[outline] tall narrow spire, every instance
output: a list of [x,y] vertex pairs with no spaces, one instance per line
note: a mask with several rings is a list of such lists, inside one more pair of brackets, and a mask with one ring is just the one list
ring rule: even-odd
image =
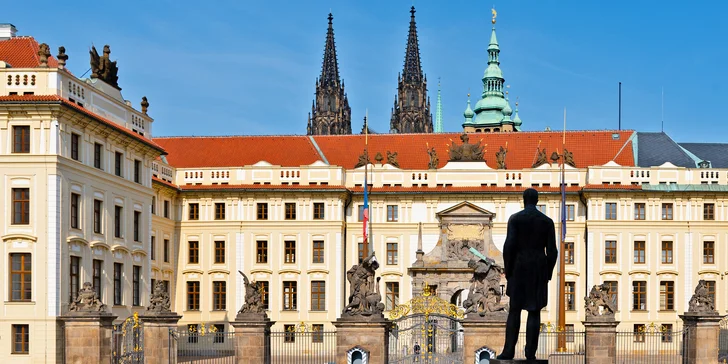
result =
[[403,73],[402,78],[407,82],[420,82],[423,78],[423,74],[421,66],[416,24],[415,17],[415,9],[413,5],[410,11],[411,15],[406,50]]
[[434,130],[437,134],[443,132],[442,117],[442,113],[441,90],[441,86],[439,80],[438,81],[438,89],[435,118],[435,125]]
[[321,75],[316,81],[316,90],[315,97],[308,123],[307,130],[307,135],[318,135],[351,134],[351,112],[346,94],[344,90],[344,82],[340,80],[333,28],[333,16],[329,12],[328,19],[328,27],[323,58]]

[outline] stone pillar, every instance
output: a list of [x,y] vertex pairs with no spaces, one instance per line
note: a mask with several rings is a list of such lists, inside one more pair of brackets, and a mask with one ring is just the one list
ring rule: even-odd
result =
[[716,313],[697,313],[687,312],[679,317],[683,320],[683,329],[688,331],[684,338],[685,355],[687,355],[687,362],[692,363],[718,363],[719,337],[721,316]]
[[464,343],[463,347],[464,353],[464,363],[476,363],[476,352],[485,347],[497,354],[503,349],[505,341],[506,323],[506,316],[500,317],[490,317],[486,316],[482,317],[476,314],[469,314],[462,322]]
[[389,328],[390,322],[380,315],[364,316],[342,317],[333,323],[336,328],[336,364],[348,364],[348,352],[354,348],[358,348],[369,354],[367,364],[385,364],[388,362],[389,334]]
[[140,317],[143,324],[144,340],[144,355],[146,364],[176,364],[177,345],[176,340],[172,340],[169,333],[171,329],[176,330],[178,321],[182,318],[175,313],[174,312],[162,314],[151,314]]
[[613,316],[602,318],[593,318],[587,317],[587,320],[582,322],[585,327],[586,362],[590,364],[613,364],[616,360],[616,329],[619,323]]
[[235,352],[237,364],[252,364],[265,363],[271,352],[270,341],[270,328],[275,322],[265,317],[259,316],[259,319],[247,319],[242,315],[239,314],[235,321],[229,323],[234,327],[235,339]]
[[113,323],[117,316],[107,313],[86,313],[72,316],[62,316],[58,318],[64,323],[65,346],[65,358],[67,364],[81,364],[90,363],[111,364],[112,354],[112,347],[111,343],[112,339]]

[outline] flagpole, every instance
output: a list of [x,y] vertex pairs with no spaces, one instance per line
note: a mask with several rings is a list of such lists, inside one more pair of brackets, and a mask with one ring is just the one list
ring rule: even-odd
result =
[[565,229],[566,217],[565,194],[565,140],[566,118],[566,108],[564,108],[564,125],[562,137],[561,172],[561,183],[560,187],[561,193],[561,211],[560,234],[559,263],[559,299],[558,323],[557,332],[559,332],[558,339],[558,352],[566,352],[565,312],[565,306],[566,302],[565,297]]
[[365,212],[364,223],[364,239],[363,243],[364,245],[363,254],[365,259],[369,254],[369,236],[370,226],[371,224],[368,217],[369,213],[368,192],[369,189],[368,184],[368,166],[369,162],[368,147],[368,109],[366,109],[365,114],[364,122],[365,140],[365,154],[366,158],[364,182],[364,208]]

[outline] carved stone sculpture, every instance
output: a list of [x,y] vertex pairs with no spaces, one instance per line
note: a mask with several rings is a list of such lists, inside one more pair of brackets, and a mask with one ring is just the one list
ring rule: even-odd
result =
[[555,151],[553,152],[552,153],[550,158],[554,164],[555,163],[560,159],[560,158],[559,154]]
[[263,299],[262,295],[263,287],[259,282],[251,282],[248,278],[242,271],[238,271],[242,276],[244,280],[245,292],[245,303],[238,312],[238,314],[252,314],[265,315],[265,308],[263,304]]
[[75,300],[68,307],[69,311],[74,312],[106,312],[106,305],[101,302],[96,294],[95,290],[90,282],[85,282],[79,292]]
[[437,169],[438,163],[439,163],[439,159],[437,155],[437,153],[434,147],[431,148],[427,150],[427,151],[429,158],[428,168],[431,169]]
[[475,258],[468,260],[468,267],[473,269],[474,271],[468,296],[463,305],[466,309],[466,313],[478,313],[481,317],[488,316],[502,316],[504,319],[509,308],[507,304],[502,304],[501,301],[502,296],[500,286],[500,281],[503,274],[503,267],[498,266],[494,260],[483,256],[478,253]]
[[150,300],[150,305],[145,309],[149,312],[161,314],[171,312],[170,307],[170,302],[169,295],[166,290],[164,282],[158,280],[155,284]]
[[507,149],[505,149],[502,145],[499,150],[495,155],[496,155],[497,169],[507,169],[505,159],[506,159]]
[[387,163],[395,167],[399,168],[399,164],[397,160],[397,156],[398,154],[397,152],[393,152],[387,151]]
[[536,168],[544,164],[548,163],[546,151],[545,147],[542,151],[538,151],[538,153],[536,161],[532,166],[532,168]]
[[591,290],[588,296],[585,297],[585,310],[587,319],[598,317],[613,318],[615,311],[615,306],[610,297],[610,287],[606,284],[599,285],[594,285]]
[[358,168],[366,165],[370,163],[371,163],[369,158],[368,151],[365,149],[361,155],[359,156],[358,161],[354,168]]
[[146,96],[143,96],[142,98],[141,105],[141,109],[142,113],[147,114],[148,106],[149,108],[149,103]]
[[40,67],[45,68],[49,67],[48,66],[48,58],[52,56],[51,55],[49,44],[43,43],[39,45],[39,50],[38,52]]
[[66,50],[64,46],[60,46],[58,49],[58,54],[56,57],[58,61],[59,67],[60,68],[64,68],[69,57],[65,52],[66,52]]
[[361,264],[353,266],[347,273],[347,279],[350,284],[350,291],[349,302],[342,312],[342,316],[347,317],[364,317],[382,313],[384,309],[384,305],[381,301],[381,296],[378,286],[378,279],[375,283],[375,272],[379,265],[373,251]]
[[111,61],[109,57],[110,55],[110,47],[106,44],[103,49],[103,56],[100,56],[93,45],[90,51],[91,78],[96,78],[102,80],[116,89],[121,90],[121,89],[118,85],[118,69],[116,61]]
[[484,161],[484,145],[481,145],[482,139],[476,144],[470,144],[468,134],[463,133],[460,138],[463,144],[457,146],[452,140],[451,143],[449,152],[450,154],[450,161]]
[[689,306],[688,313],[711,314],[717,314],[713,298],[711,295],[709,295],[706,281],[701,279],[695,289],[695,292],[689,301]]
[[564,163],[573,167],[576,167],[573,157],[573,153],[564,148]]
[[380,152],[377,152],[376,156],[375,154],[375,161],[379,164],[381,164],[384,159],[384,158]]

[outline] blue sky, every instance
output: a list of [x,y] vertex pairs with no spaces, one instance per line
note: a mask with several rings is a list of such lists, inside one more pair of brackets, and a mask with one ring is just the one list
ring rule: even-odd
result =
[[[352,130],[359,132],[367,108],[373,130],[387,132],[398,74],[402,68],[412,0],[328,1],[126,1],[104,6],[95,1],[76,1],[62,5],[55,1],[36,1],[31,8],[23,0],[4,3],[0,21],[13,23],[21,33],[50,44],[55,55],[58,45],[64,45],[70,57],[67,65],[76,76],[87,72],[89,45],[111,44],[112,58],[118,60],[120,83],[124,97],[137,105],[142,96],[148,96],[156,136],[189,135],[304,134],[313,96],[315,79],[320,72],[329,9],[333,14],[339,64],[352,109]],[[490,9],[494,4],[498,12],[497,32],[501,48],[501,66],[511,93],[511,103],[518,96],[524,131],[562,128],[563,108],[567,107],[567,129],[617,129],[618,82],[622,81],[622,129],[660,131],[661,91],[664,86],[664,130],[678,141],[727,142],[728,124],[720,108],[728,97],[727,47],[728,23],[724,21],[728,3],[713,1],[531,1],[415,0],[420,49],[434,111],[438,76],[441,80],[445,131],[460,131],[468,91],[478,98],[487,58],[486,50],[490,32]]]

